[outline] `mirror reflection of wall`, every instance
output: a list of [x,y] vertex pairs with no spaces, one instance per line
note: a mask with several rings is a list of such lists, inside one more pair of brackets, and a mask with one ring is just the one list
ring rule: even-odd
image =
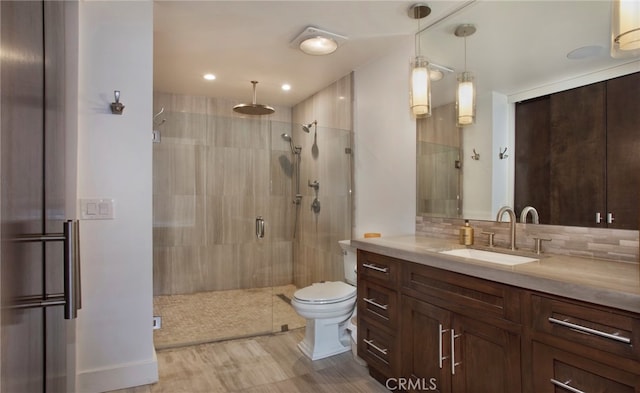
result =
[[[470,2],[421,31],[421,51],[430,62],[455,70],[432,84],[432,104],[435,109],[455,101],[456,77],[465,67],[465,49],[462,41],[454,35],[455,27],[462,23],[472,23],[479,27],[475,34],[467,38],[468,70],[475,73],[477,85],[477,101],[476,123],[460,130],[461,161],[463,162],[460,193],[462,197],[461,208],[449,217],[483,220],[493,220],[500,206],[514,204],[515,159],[517,155],[515,143],[515,103],[630,74],[640,70],[640,58],[612,58],[609,53],[611,34],[611,4],[607,1],[578,1],[567,2],[506,2],[480,1]],[[433,182],[437,176],[421,174],[418,178],[418,216],[425,210],[420,204],[423,180]],[[480,161],[471,160],[474,147],[480,155]],[[509,158],[503,159],[497,157],[506,147]],[[583,225],[576,223],[553,222],[557,225]],[[540,28],[539,20],[545,20],[544,30]],[[418,173],[425,171],[418,163]],[[587,52],[587,57],[576,56]],[[543,219],[542,224],[551,223]]]
[[454,113],[456,104],[452,103],[433,109],[431,117],[417,121],[417,212],[432,217],[462,217],[462,200],[461,189],[462,173],[460,128],[456,127]]

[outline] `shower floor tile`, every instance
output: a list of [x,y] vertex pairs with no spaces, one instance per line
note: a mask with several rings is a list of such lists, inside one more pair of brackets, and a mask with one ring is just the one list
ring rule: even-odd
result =
[[177,347],[211,342],[299,328],[305,326],[305,320],[297,315],[287,300],[292,298],[293,294],[297,289],[293,284],[284,286],[253,289],[203,292],[191,294],[154,296],[154,315],[162,317],[162,328],[154,331],[154,344],[157,349]]

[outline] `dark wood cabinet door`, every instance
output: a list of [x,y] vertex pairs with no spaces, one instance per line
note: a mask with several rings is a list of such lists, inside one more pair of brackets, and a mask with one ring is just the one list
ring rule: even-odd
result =
[[607,96],[607,213],[611,213],[614,218],[613,222],[607,224],[609,228],[624,229],[637,229],[638,205],[640,201],[640,72],[610,80],[606,82]]
[[640,387],[640,376],[628,373],[619,369],[615,365],[597,363],[597,352],[591,359],[576,355],[551,346],[533,341],[533,360],[534,392],[539,393],[561,393],[573,391],[597,392],[634,393],[640,392],[636,387]]
[[550,201],[549,196],[550,190],[550,95],[515,104],[516,123],[515,140],[515,175],[514,208],[518,217],[525,206],[534,206],[538,211],[540,223],[547,224],[551,223]]
[[606,152],[605,81],[590,85],[553,94],[550,103],[550,160],[551,164],[550,171],[551,183],[550,187],[551,217],[551,224],[559,225],[593,227],[598,225],[595,219],[597,212],[606,215]]
[[453,318],[453,335],[452,354],[455,365],[452,374],[452,392],[487,393],[509,393],[522,391],[520,356],[520,336],[487,323],[455,314]]
[[401,323],[402,329],[401,339],[402,357],[402,375],[418,385],[425,383],[430,383],[434,377],[437,392],[451,392],[450,377],[450,347],[449,328],[451,324],[451,312],[407,296],[402,296],[402,319]]

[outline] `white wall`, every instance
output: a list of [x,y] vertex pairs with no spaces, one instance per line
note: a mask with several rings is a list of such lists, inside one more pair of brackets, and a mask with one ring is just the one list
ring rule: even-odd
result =
[[355,218],[353,238],[361,238],[365,232],[381,232],[383,236],[411,233],[415,233],[416,189],[416,123],[410,113],[408,99],[409,77],[409,63],[414,54],[414,36],[407,36],[405,41],[393,52],[355,70],[354,77],[355,103],[354,131],[355,183],[355,197],[354,202]]
[[[152,148],[151,140],[152,118],[152,91],[153,3],[149,1],[123,2],[86,1],[79,3],[79,49],[78,198],[115,198],[115,220],[81,221],[81,247],[83,300],[77,323],[77,392],[96,392],[155,382],[158,377],[152,330]],[[110,114],[109,104],[114,100],[114,90],[121,90],[121,102],[126,106],[122,116]]]

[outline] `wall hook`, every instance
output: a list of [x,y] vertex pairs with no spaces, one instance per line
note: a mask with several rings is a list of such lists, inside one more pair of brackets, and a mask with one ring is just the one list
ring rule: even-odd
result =
[[479,160],[480,158],[480,154],[476,152],[476,150],[474,147],[473,152],[474,154],[470,157],[474,160]]
[[122,103],[119,102],[120,98],[120,91],[116,90],[114,92],[115,102],[111,103],[110,105],[112,114],[122,115],[123,111],[125,107]]
[[500,159],[504,159],[508,158],[508,157],[507,153],[506,155],[507,147],[505,147],[504,150],[499,153],[499,157]]

